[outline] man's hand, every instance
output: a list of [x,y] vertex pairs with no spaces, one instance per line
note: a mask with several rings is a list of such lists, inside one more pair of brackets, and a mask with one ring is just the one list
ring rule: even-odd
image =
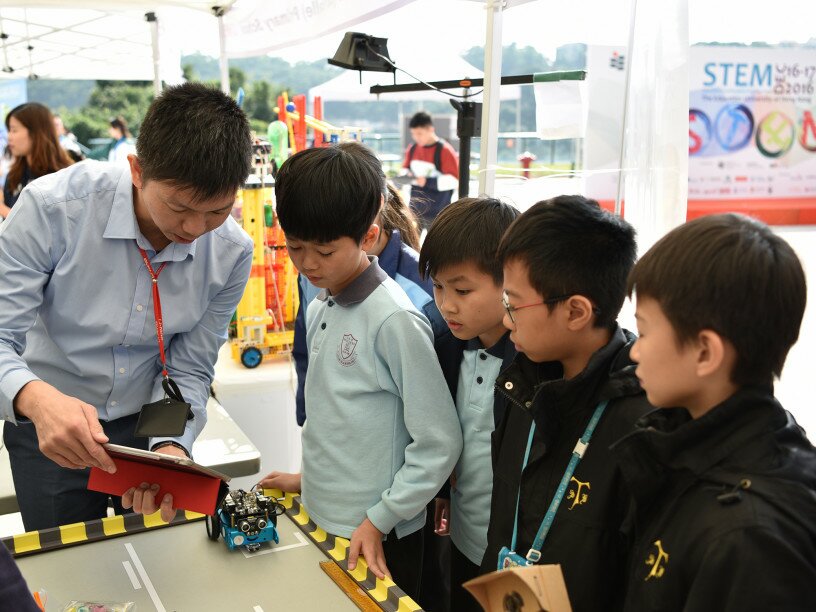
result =
[[[134,512],[144,514],[151,514],[160,508],[162,521],[170,523],[176,515],[177,510],[173,506],[173,496],[168,493],[164,494],[160,504],[156,504],[156,496],[160,489],[160,484],[151,484],[144,482],[137,487],[132,487],[123,494],[121,501],[123,508],[128,509],[132,507]],[[157,448],[155,452],[186,458],[185,452],[174,446],[169,445]]]
[[434,532],[438,535],[443,536],[448,536],[450,533],[449,529],[450,505],[450,500],[442,498],[435,498]]
[[427,178],[423,177],[416,177],[412,182],[412,184],[417,185],[415,186],[424,187],[425,186],[427,182]]
[[349,551],[348,570],[352,571],[356,568],[358,556],[362,553],[369,567],[377,578],[383,579],[386,575],[391,579],[391,574],[387,567],[382,542],[383,533],[378,530],[367,517],[352,534]]
[[116,470],[115,464],[101,445],[109,441],[98,419],[97,410],[92,406],[76,398],[65,395],[52,386],[42,381],[31,381],[20,390],[14,400],[14,409],[18,414],[31,420],[36,429],[41,452],[50,459],[65,468],[80,469],[88,467],[96,467],[113,474]]
[[301,473],[285,473],[273,471],[262,479],[259,484],[262,488],[269,489],[278,489],[283,492],[298,493],[301,491]]

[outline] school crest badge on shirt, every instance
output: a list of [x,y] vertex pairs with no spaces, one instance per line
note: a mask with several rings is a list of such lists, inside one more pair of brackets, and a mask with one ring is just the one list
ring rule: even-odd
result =
[[347,367],[353,365],[356,361],[357,357],[355,351],[358,341],[351,333],[345,333],[340,342],[337,352],[337,359],[340,364]]

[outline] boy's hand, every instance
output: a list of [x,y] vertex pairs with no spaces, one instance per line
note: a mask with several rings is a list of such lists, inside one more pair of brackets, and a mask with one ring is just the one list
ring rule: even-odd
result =
[[378,530],[367,517],[353,533],[351,538],[349,552],[348,570],[352,571],[356,568],[358,556],[362,553],[369,567],[377,578],[383,579],[385,576],[392,577],[386,565],[382,541],[383,533]]
[[261,480],[259,484],[262,488],[273,489],[278,489],[283,492],[298,493],[301,491],[301,473],[285,473],[273,471]]
[[449,529],[450,503],[450,499],[436,498],[435,503],[434,532],[440,536],[448,536],[450,532]]

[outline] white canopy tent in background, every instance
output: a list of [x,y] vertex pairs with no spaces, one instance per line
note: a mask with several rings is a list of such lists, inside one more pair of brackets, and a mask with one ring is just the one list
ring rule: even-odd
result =
[[[436,21],[432,4],[424,3],[424,10],[411,10],[414,0],[337,0],[333,3],[309,4],[294,0],[283,0],[274,3],[246,0],[237,4],[225,17],[226,49],[229,57],[240,57],[265,53],[346,30],[353,26],[399,9],[406,18],[399,27],[414,51],[423,50],[425,55],[436,47],[432,42],[456,35],[457,28],[467,27],[464,22],[440,24]],[[480,174],[480,192],[489,193],[493,191],[492,179],[495,175],[501,71],[501,11],[513,6],[526,3],[531,0],[472,0],[463,4],[483,4],[487,18],[486,32],[482,127],[482,150]],[[423,63],[425,70],[418,69],[413,74],[426,81],[434,78],[427,75],[427,69],[449,60],[437,53],[428,61]],[[347,77],[333,85],[338,88],[351,80]],[[458,79],[461,75],[445,74],[441,79]],[[393,60],[397,58],[390,45],[388,51]],[[396,100],[395,94],[389,94],[389,99]],[[410,99],[420,99],[413,93]],[[355,94],[347,90],[348,97]]]
[[234,0],[149,0],[116,0],[112,1],[84,0],[0,0],[0,26],[7,37],[2,43],[0,59],[3,63],[1,76],[8,78],[133,80],[154,81],[159,92],[161,82],[181,83],[180,49],[176,43],[180,29],[186,27],[185,16],[192,12],[212,15],[212,7],[219,4],[230,6]]

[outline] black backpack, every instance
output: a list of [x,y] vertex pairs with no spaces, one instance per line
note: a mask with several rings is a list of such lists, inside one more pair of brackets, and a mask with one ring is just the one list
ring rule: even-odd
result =
[[[441,155],[444,144],[443,140],[439,139],[435,145],[434,158],[433,162],[436,169],[440,172],[442,171],[441,166]],[[408,154],[408,165],[412,161],[415,153],[416,147],[419,146],[415,143],[411,145]]]

